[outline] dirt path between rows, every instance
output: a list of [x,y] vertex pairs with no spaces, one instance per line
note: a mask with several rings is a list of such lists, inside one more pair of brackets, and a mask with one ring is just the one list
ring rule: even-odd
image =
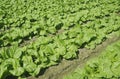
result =
[[32,77],[28,77],[28,79],[63,79],[64,76],[70,73],[76,69],[78,67],[82,68],[87,61],[88,60],[91,58],[99,56],[100,52],[101,52],[110,44],[118,40],[120,40],[120,35],[118,35],[112,34],[110,38],[106,40],[101,44],[96,47],[96,48],[92,50],[83,48],[84,49],[79,49],[78,59],[77,57],[77,59],[69,60],[63,60],[62,62],[55,66],[52,66],[47,69],[37,78]]

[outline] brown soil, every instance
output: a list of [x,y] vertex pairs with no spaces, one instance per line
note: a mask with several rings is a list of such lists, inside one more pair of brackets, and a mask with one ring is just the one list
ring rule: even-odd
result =
[[32,77],[28,77],[28,79],[63,79],[64,76],[70,73],[76,69],[78,67],[82,68],[88,59],[89,60],[90,58],[97,57],[100,53],[101,52],[107,47],[105,46],[107,46],[112,43],[118,40],[120,40],[120,35],[115,35],[114,33],[109,36],[112,36],[108,38],[110,39],[105,40],[102,44],[98,45],[95,49],[92,50],[83,48],[84,49],[79,49],[78,59],[77,57],[77,59],[69,60],[64,60],[56,66],[52,66],[43,71],[43,72],[38,78]]

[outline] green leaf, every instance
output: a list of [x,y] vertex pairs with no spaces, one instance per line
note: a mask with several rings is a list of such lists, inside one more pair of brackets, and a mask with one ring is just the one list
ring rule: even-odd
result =
[[[5,79],[6,76],[10,75],[7,72],[8,72],[8,67],[9,65],[4,62],[4,63],[0,64],[0,79],[2,79],[2,78]],[[7,74],[6,73],[7,73]]]
[[61,47],[54,49],[57,51],[55,52],[61,55],[65,55],[67,52],[66,51],[66,47],[63,46],[59,46]]
[[116,61],[118,62],[114,62],[112,65],[111,69],[115,76],[119,76],[120,74],[120,61]]
[[19,76],[23,74],[24,73],[24,69],[21,67],[17,67],[16,69],[8,71],[13,75],[16,76]]
[[66,53],[63,57],[66,59],[76,58],[77,56],[75,52],[72,52],[70,51]]
[[13,57],[16,58],[20,58],[22,54],[22,50],[21,49],[17,49],[14,54]]

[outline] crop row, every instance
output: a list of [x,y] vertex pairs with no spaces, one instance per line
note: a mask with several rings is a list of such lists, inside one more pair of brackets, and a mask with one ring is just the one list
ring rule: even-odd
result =
[[[8,46],[17,44],[21,44],[24,40],[29,39],[30,39],[36,35],[41,36],[52,34],[57,34],[55,33],[59,30],[67,30],[72,27],[76,25],[76,24],[80,24],[80,25],[85,23],[88,21],[96,20],[98,18],[103,18],[110,15],[111,13],[116,12],[117,12],[119,8],[118,6],[118,2],[109,2],[110,1],[105,2],[104,1],[102,2],[84,1],[78,1],[78,0],[70,2],[69,0],[63,1],[64,2],[58,1],[53,1],[49,2],[49,0],[45,2],[41,1],[24,1],[26,0],[19,1],[13,0],[10,2],[6,0],[2,1],[4,2],[1,2],[1,16],[0,23],[1,27],[0,31],[0,46]],[[109,3],[108,5],[107,2]],[[43,8],[42,6],[43,4]],[[112,7],[113,6],[115,7]]]
[[[10,75],[16,76],[20,77],[20,78],[25,76],[25,74],[35,76],[39,74],[41,70],[47,67],[57,64],[63,59],[68,59],[77,58],[77,55],[78,49],[84,47],[92,49],[98,44],[102,43],[105,39],[107,39],[109,34],[113,32],[118,31],[120,30],[120,17],[117,13],[119,10],[119,2],[116,0],[106,1],[108,0],[96,1],[98,0],[92,1],[86,0],[82,1],[76,0],[72,1],[68,0],[60,1],[62,0],[54,1],[35,0],[37,1],[29,0],[30,1],[24,0],[19,1],[17,0],[11,0],[10,2],[6,0],[5,0],[0,3],[0,4],[2,18],[0,20],[0,25],[2,25],[0,35],[0,44],[1,48],[0,53],[0,78],[4,79],[5,78]],[[27,45],[23,45],[21,48],[19,45],[20,43],[27,38],[31,39],[36,36],[39,36],[34,41]],[[63,30],[63,32],[56,34],[58,30]],[[9,44],[12,46],[2,47],[7,45]],[[110,7],[113,6],[114,4],[114,7]]]
[[120,41],[115,42],[114,44],[110,45],[104,50],[100,56],[92,59],[88,61],[85,65],[85,67],[83,67],[83,69],[78,68],[73,72],[65,77],[64,79],[85,79],[83,78],[90,79],[119,79],[120,77],[120,73],[119,75],[120,71],[120,61],[119,63],[120,57]]

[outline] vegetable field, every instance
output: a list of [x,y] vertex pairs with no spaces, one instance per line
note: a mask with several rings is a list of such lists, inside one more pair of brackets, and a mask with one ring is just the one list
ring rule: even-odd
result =
[[120,58],[119,60],[120,56],[120,41],[118,41],[113,44],[109,46],[104,50],[100,56],[92,59],[88,61],[84,68],[82,69],[78,68],[72,73],[64,78],[65,79],[119,79],[120,77],[120,73],[119,75],[120,71],[120,60],[119,62]]
[[[17,79],[25,79],[31,76],[35,78],[38,77],[43,70],[52,66],[56,65],[56,66],[64,60],[69,60],[71,61],[75,59],[79,58],[78,55],[80,53],[79,49],[83,49],[84,48],[90,50],[94,50],[97,46],[101,44],[106,40],[112,37],[113,34],[119,37],[120,35],[120,1],[118,0],[0,0],[0,79],[12,79],[10,78],[14,77]],[[112,50],[117,49],[118,53],[120,50],[118,45],[118,48],[111,48],[114,49]],[[116,59],[117,62],[120,59]],[[119,42],[117,42],[119,46]],[[71,78],[69,79],[73,79],[75,78]],[[111,78],[111,76],[108,77]],[[103,61],[105,60],[100,60]],[[120,63],[115,63],[118,64]]]

